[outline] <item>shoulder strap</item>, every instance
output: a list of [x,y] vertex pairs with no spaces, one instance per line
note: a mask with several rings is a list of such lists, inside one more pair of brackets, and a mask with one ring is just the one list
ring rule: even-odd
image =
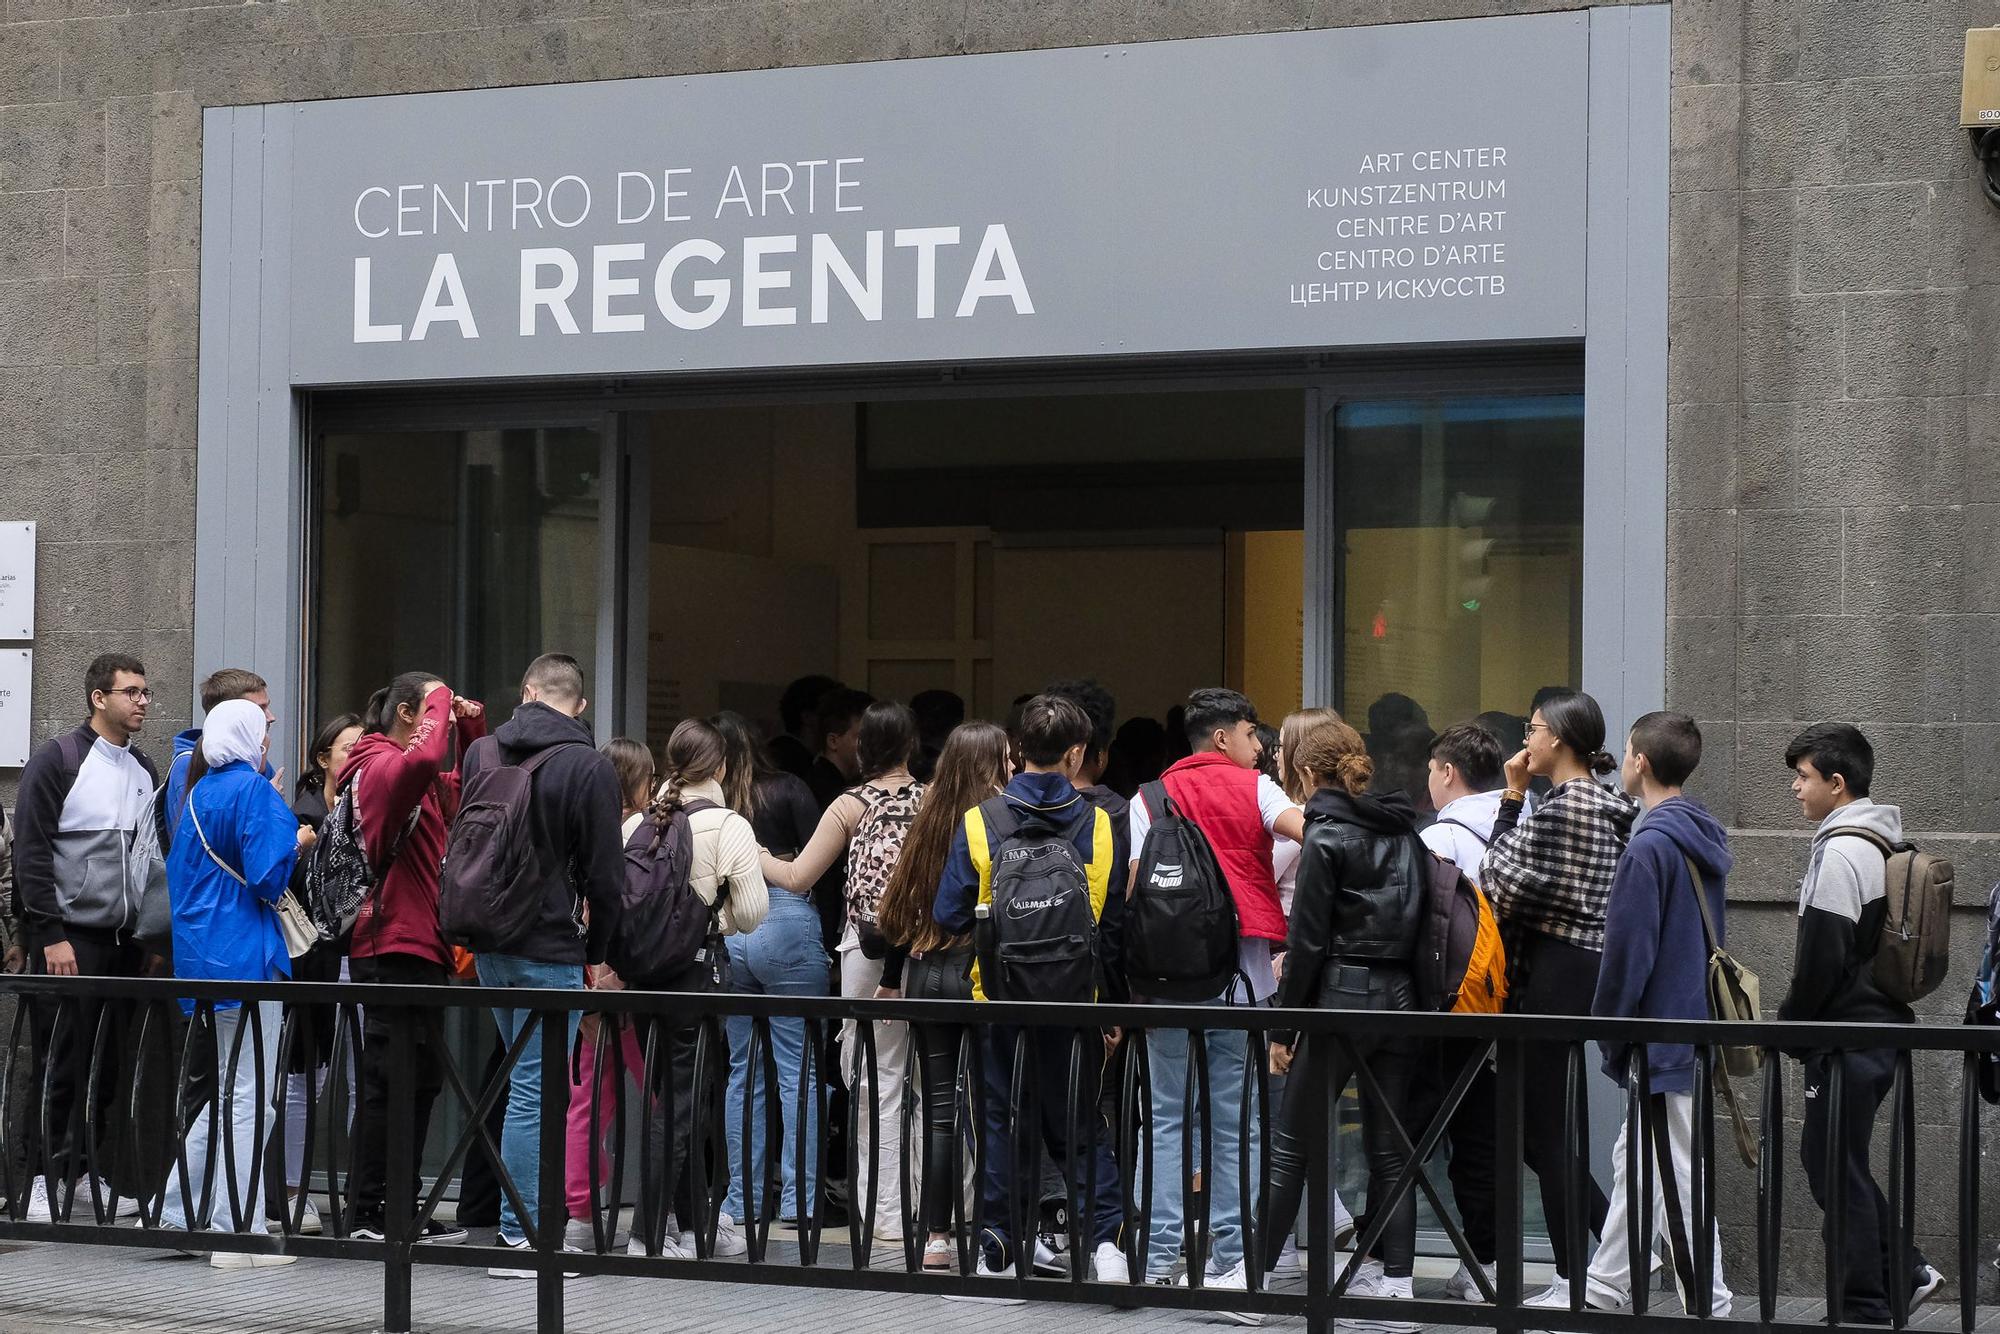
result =
[[1482,834],[1470,824],[1456,818],[1440,817],[1436,823],[1456,826],[1471,834],[1483,846],[1491,846],[1491,837]]
[[693,798],[682,803],[679,808],[681,812],[690,815],[710,810],[723,809],[720,804],[706,798]]
[[522,770],[531,775],[546,761],[559,752],[584,743],[565,741],[544,749],[519,765]]
[[1167,818],[1179,818],[1179,813],[1166,789],[1163,781],[1156,780],[1142,785],[1138,794],[1145,803],[1150,823]]
[[239,884],[247,887],[247,879],[221,859],[206,836],[193,800],[193,792],[191,788],[186,803],[186,809],[206,853],[211,861]]
[[982,802],[980,808],[986,827],[989,853],[996,851],[1003,841],[1019,830],[1020,822],[1011,805],[1003,795],[997,795]]
[[92,744],[83,737],[77,729],[72,729],[59,735],[57,744],[66,768],[75,770],[80,768]]
[[1693,885],[1708,948],[1712,955],[1720,949],[1710,907],[1706,898],[1704,881],[1698,868],[1690,856],[1683,851],[1683,861],[1687,868]]
[[1893,843],[1874,831],[1853,827],[1843,827],[1829,835],[1829,842],[1834,838],[1846,836],[1858,838],[1869,843],[1882,852],[1885,858],[1892,857],[1904,849]]

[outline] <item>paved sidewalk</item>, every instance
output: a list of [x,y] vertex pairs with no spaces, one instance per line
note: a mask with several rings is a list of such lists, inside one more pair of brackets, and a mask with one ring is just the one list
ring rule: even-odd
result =
[[[170,1252],[48,1245],[0,1247],[0,1329],[9,1334],[364,1334],[379,1329],[382,1293],[380,1269],[362,1262],[304,1260],[285,1268],[224,1273]],[[1237,1328],[1218,1317],[1192,1313],[1046,1305],[1018,1307],[948,1304],[937,1298],[675,1281],[670,1279],[597,1277],[568,1284],[565,1326],[576,1334],[818,1334],[913,1331],[966,1326],[975,1320],[982,1334],[1179,1334]],[[420,1334],[494,1334],[534,1330],[534,1289],[531,1283],[495,1281],[478,1269],[420,1266],[414,1277],[414,1318]],[[1956,1303],[1924,1309],[1912,1328],[1941,1331],[1956,1328]],[[1780,1318],[1818,1320],[1816,1304],[1788,1302]],[[1983,1334],[2000,1334],[2000,1308],[1987,1307],[1979,1327]],[[1736,1322],[1748,1323],[1754,1304],[1739,1297]],[[1267,1328],[1303,1329],[1299,1319],[1273,1319]],[[1442,1280],[1419,1278],[1420,1291],[1435,1296]]]

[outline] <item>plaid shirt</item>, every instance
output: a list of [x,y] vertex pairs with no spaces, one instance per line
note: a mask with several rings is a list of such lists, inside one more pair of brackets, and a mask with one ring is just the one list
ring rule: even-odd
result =
[[1480,884],[1510,937],[1531,929],[1587,949],[1602,951],[1607,903],[1620,856],[1627,845],[1639,805],[1629,797],[1589,780],[1577,779],[1558,788],[1515,828],[1495,838],[1484,860]]

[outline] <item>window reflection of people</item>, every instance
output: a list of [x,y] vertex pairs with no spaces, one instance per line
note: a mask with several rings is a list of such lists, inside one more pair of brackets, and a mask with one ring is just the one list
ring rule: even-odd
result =
[[1398,692],[1386,693],[1369,706],[1366,745],[1376,772],[1368,790],[1377,795],[1401,791],[1414,806],[1421,824],[1435,815],[1429,799],[1427,769],[1430,744],[1436,738],[1424,708],[1414,699]]

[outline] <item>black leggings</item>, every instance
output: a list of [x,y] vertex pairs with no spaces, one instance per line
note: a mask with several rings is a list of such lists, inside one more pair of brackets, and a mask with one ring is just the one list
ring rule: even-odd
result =
[[950,1233],[953,1229],[953,1201],[960,1188],[954,1149],[956,1135],[957,1085],[961,1040],[966,1028],[959,1025],[918,1024],[913,1026],[922,1099],[924,1146],[920,1214],[924,1226],[930,1233]]
[[[1580,1176],[1584,1214],[1581,1222],[1591,1238],[1601,1234],[1609,1203],[1589,1168],[1589,1122],[1587,1110],[1577,1126],[1581,1156],[1573,1160],[1565,1149],[1567,1110],[1567,1043],[1541,1040],[1525,1045],[1523,1111],[1524,1161],[1538,1179],[1559,1278],[1576,1279],[1566,1241],[1570,1226],[1566,1186],[1572,1172]],[[1531,932],[1514,945],[1508,1012],[1551,1015],[1590,1015],[1602,954]],[[1587,1266],[1593,1246],[1584,1238],[1581,1262]]]
[[[1415,1041],[1352,1038],[1350,1048],[1342,1048],[1332,1035],[1311,1035],[1302,1040],[1287,1079],[1284,1102],[1270,1136],[1271,1194],[1262,1215],[1261,1239],[1265,1270],[1273,1268],[1297,1217],[1305,1187],[1308,1146],[1316,1134],[1324,1140],[1331,1106],[1363,1060],[1380,1088],[1379,1100],[1362,1090],[1363,1138],[1369,1166],[1369,1207],[1372,1215],[1404,1170],[1408,1156],[1394,1130],[1402,1122],[1414,1142],[1420,1131],[1407,1127],[1407,1108],[1419,1052]],[[1361,967],[1329,963],[1320,1003],[1323,1008],[1403,1010],[1415,1009],[1413,985],[1407,968]],[[1413,1271],[1417,1192],[1414,1187],[1398,1202],[1374,1251],[1391,1277],[1409,1277]]]

